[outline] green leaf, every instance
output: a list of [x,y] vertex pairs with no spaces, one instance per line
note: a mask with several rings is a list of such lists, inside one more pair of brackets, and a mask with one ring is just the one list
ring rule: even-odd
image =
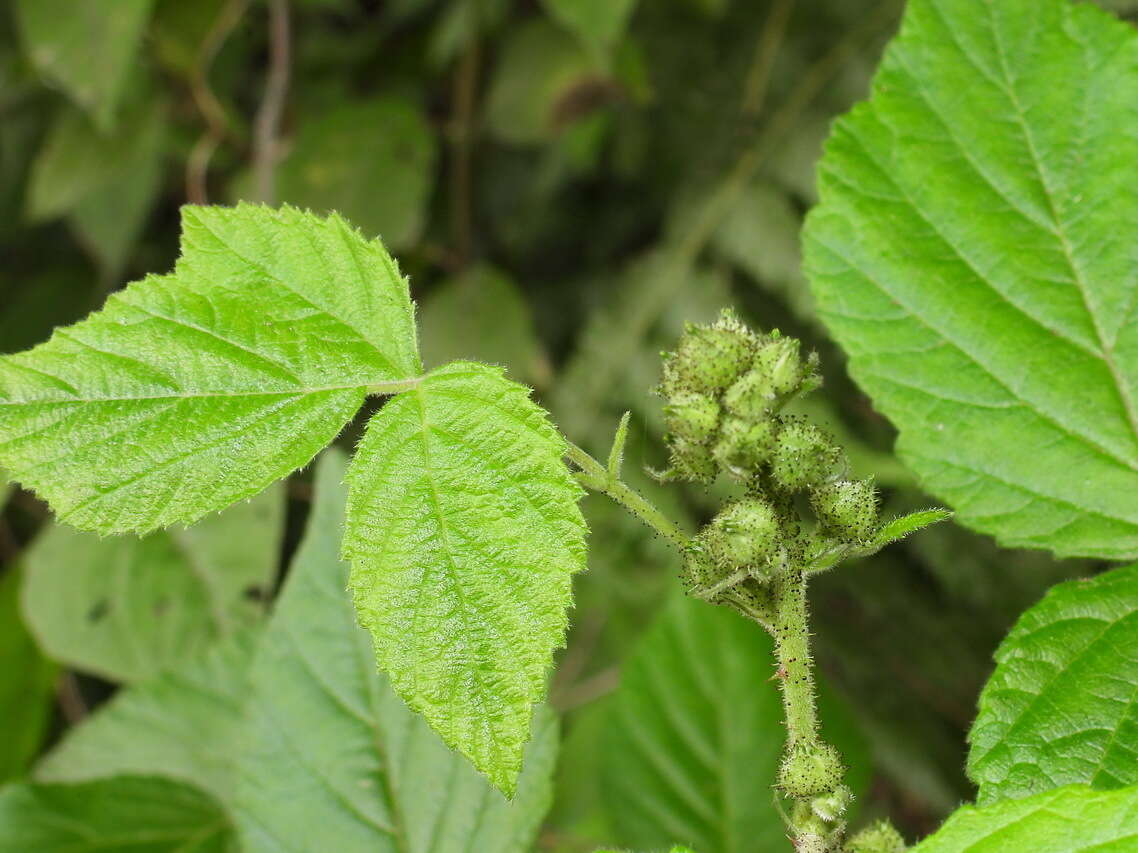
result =
[[1138,564],[1105,573],[1091,580],[1076,580],[1054,587],[1043,600],[1023,615],[996,653],[997,667],[981,694],[978,716],[970,734],[969,774],[979,785],[979,804],[1025,796],[1072,783],[1085,783],[1096,788],[1115,788],[1138,784],[1138,597]]
[[1138,194],[1129,190],[1138,153],[1138,134],[1130,133],[1138,90],[1138,33],[1091,5],[1057,0],[914,0],[875,80],[872,98],[836,124],[820,167],[820,204],[808,218],[805,258],[822,318],[848,354],[853,375],[899,429],[898,450],[929,491],[956,509],[961,522],[997,537],[1005,545],[1053,549],[1057,554],[1121,558],[1138,556],[1138,350],[1138,266],[1129,233],[1138,221]]
[[117,0],[113,4],[93,3],[76,3],[71,0],[16,0],[15,13],[25,51],[34,66],[47,78],[58,85],[78,104],[91,114],[97,124],[105,130],[113,125],[118,104],[137,53],[154,0]]
[[29,551],[23,597],[25,618],[44,651],[57,660],[111,680],[128,682],[146,678],[189,658],[218,639],[261,619],[263,594],[273,585],[284,518],[283,493],[278,487],[187,529],[174,528],[142,538],[128,537],[99,538],[58,524],[45,531]]
[[[21,621],[18,606],[20,572],[17,566],[11,566],[0,574],[0,686],[0,708],[4,709],[4,735],[0,740],[0,783],[21,775],[42,745],[52,718],[56,667],[43,657]],[[5,487],[0,484],[0,510],[4,503]]]
[[123,690],[74,728],[37,765],[35,777],[40,782],[82,782],[117,774],[162,776],[193,784],[228,806],[235,795],[236,757],[240,752],[244,704],[249,694],[248,674],[259,630],[243,630],[218,642],[172,669]]
[[351,586],[359,621],[373,636],[376,655],[396,691],[437,730],[447,744],[464,754],[503,791],[512,795],[535,703],[542,700],[553,651],[563,643],[573,573],[584,567],[586,527],[577,505],[581,491],[563,461],[565,443],[524,387],[505,379],[501,369],[469,362],[456,362],[432,372],[416,389],[393,398],[371,421],[350,468],[344,554],[352,563]]
[[502,365],[522,381],[549,384],[551,369],[536,333],[530,308],[518,287],[504,272],[487,266],[479,266],[444,282],[421,302],[421,349],[424,362],[429,366],[438,366],[455,359],[467,358]]
[[487,95],[486,122],[492,134],[506,143],[525,145],[547,142],[579,115],[579,107],[575,107],[575,93],[589,93],[595,102],[598,86],[606,86],[606,78],[599,74],[597,61],[582,44],[552,23],[538,18],[519,26],[506,37]]
[[[647,632],[622,672],[602,760],[603,797],[619,842],[632,847],[654,849],[679,841],[705,852],[730,853],[783,849],[787,831],[773,804],[772,785],[785,739],[782,701],[771,677],[775,666],[769,637],[758,627],[723,607],[714,607],[684,596],[676,596],[657,623]],[[868,782],[868,756],[859,736],[837,704],[828,701],[823,709],[823,731],[856,770],[846,781],[858,795]]]
[[1097,792],[1082,786],[1072,785],[1019,800],[1005,800],[983,808],[965,806],[955,812],[937,832],[912,849],[911,853],[1071,853],[1120,853],[1132,849],[1138,834],[1138,786],[1111,792]]
[[158,778],[122,776],[79,785],[11,785],[0,789],[0,850],[42,853],[169,853],[237,853],[236,842],[226,816],[214,801],[194,788]]
[[0,463],[18,481],[47,499],[59,516],[75,526],[104,533],[138,531],[194,520],[253,494],[307,462],[334,437],[359,408],[370,386],[396,386],[420,373],[411,304],[404,279],[382,246],[361,236],[336,215],[323,219],[287,207],[279,210],[240,204],[237,208],[183,207],[182,256],[171,275],[151,276],[109,297],[105,308],[27,352],[0,359]]
[[940,508],[916,511],[890,520],[880,527],[865,550],[869,553],[874,553],[887,545],[905,538],[914,533],[926,527],[952,517],[953,512]]
[[611,48],[621,38],[638,0],[542,0],[542,4],[549,15],[592,47],[602,50]]
[[421,235],[426,219],[426,207],[433,185],[437,143],[425,116],[408,100],[391,97],[341,105],[323,115],[311,115],[303,122],[287,159],[277,169],[277,193],[283,201],[318,211],[337,211],[368,235],[381,237],[385,245],[394,249],[414,245]]
[[307,532],[255,661],[241,764],[237,822],[248,852],[325,850],[333,827],[337,853],[461,853],[469,850],[519,853],[530,849],[552,797],[551,778],[557,750],[557,725],[550,713],[539,713],[515,800],[508,804],[458,755],[447,749],[421,718],[410,711],[376,670],[369,636],[357,626],[347,591],[348,566],[339,560],[339,527],[344,514],[344,456],[329,450],[317,466],[315,503]]
[[[69,107],[61,110],[54,119],[32,165],[27,192],[26,215],[34,223],[74,212],[88,218],[90,208],[100,198],[111,196],[126,184],[132,187],[153,172],[158,164],[164,133],[164,115],[161,105],[151,101],[139,100],[129,105],[113,134],[100,130],[81,111]],[[120,212],[116,210],[116,215],[111,217],[116,227],[132,224],[119,222]],[[103,229],[111,230],[104,222]]]

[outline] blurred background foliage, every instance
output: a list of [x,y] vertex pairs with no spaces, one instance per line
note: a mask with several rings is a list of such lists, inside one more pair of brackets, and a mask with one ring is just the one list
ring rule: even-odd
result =
[[[892,431],[845,375],[843,358],[816,319],[799,263],[798,229],[814,198],[813,169],[831,119],[863,95],[883,44],[896,27],[901,0],[62,0],[8,0],[0,18],[0,352],[20,351],[99,306],[110,291],[176,261],[179,205],[246,199],[341,211],[367,234],[382,237],[410,275],[427,365],[465,356],[506,364],[512,377],[532,385],[571,440],[602,455],[623,410],[632,409],[628,475],[690,529],[711,515],[723,491],[655,485],[640,471],[664,463],[656,384],[660,357],[688,321],[707,321],[731,304],[752,324],[800,336],[821,354],[827,385],[808,405],[848,445],[859,475],[876,474],[890,512],[931,503],[891,453]],[[564,736],[554,801],[538,849],[571,853],[610,843],[649,850],[682,836],[704,852],[776,848],[781,832],[769,789],[781,733],[765,636],[728,613],[677,599],[676,554],[602,497],[589,496],[584,505],[593,532],[589,572],[578,577],[571,631],[550,687]],[[194,528],[135,540],[100,540],[52,525],[42,504],[12,486],[0,491],[0,781],[35,773],[60,739],[126,685],[147,683],[212,645],[229,648],[262,618],[302,528],[312,490],[304,472],[279,489]],[[923,834],[972,791],[963,774],[964,738],[995,646],[1017,615],[1055,581],[1096,567],[996,548],[991,541],[945,523],[873,558],[820,578],[811,594],[830,723],[857,762],[861,817],[889,814],[912,836]],[[1115,0],[1113,10],[1133,16],[1137,3]]]

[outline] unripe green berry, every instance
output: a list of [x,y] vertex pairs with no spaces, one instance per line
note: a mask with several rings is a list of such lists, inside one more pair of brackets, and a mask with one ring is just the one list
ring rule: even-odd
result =
[[697,482],[709,483],[714,480],[718,472],[718,468],[709,447],[683,438],[676,437],[671,440],[670,445],[671,452],[670,459],[673,472],[681,479]]
[[804,421],[792,420],[784,424],[778,435],[771,464],[771,475],[775,484],[784,491],[793,492],[800,491],[809,486],[828,482],[841,471],[843,459],[842,454],[823,431]]
[[717,395],[734,382],[750,362],[753,352],[753,338],[747,330],[735,321],[722,320],[711,326],[689,326],[679,341],[675,356],[668,362],[664,389],[670,396],[673,391],[684,390]]
[[718,439],[713,448],[713,455],[720,466],[737,475],[751,476],[759,466],[768,460],[773,452],[775,444],[775,423],[770,420],[751,422],[741,418],[729,416],[722,421]]
[[756,420],[768,417],[778,398],[769,377],[761,371],[751,369],[746,372],[729,387],[724,396],[724,404],[731,413],[749,420]]
[[727,568],[762,565],[773,555],[781,538],[779,521],[774,509],[765,501],[757,498],[747,498],[731,504],[722,510],[704,530],[702,537],[709,553],[720,566]]
[[805,369],[799,352],[800,344],[796,338],[775,337],[760,346],[755,356],[752,369],[765,377],[774,394],[784,395],[797,391],[804,377]]
[[824,529],[841,537],[862,541],[869,537],[877,521],[878,514],[877,491],[870,480],[851,481],[840,480],[817,488],[811,491],[810,503]]
[[720,406],[716,400],[706,395],[692,392],[677,392],[670,399],[664,410],[668,428],[673,435],[698,444],[706,443],[714,436],[718,428],[720,412]]
[[846,843],[843,853],[905,853],[907,847],[902,835],[887,821],[883,820],[859,832]]
[[825,743],[793,746],[784,757],[778,773],[778,786],[790,797],[800,799],[819,797],[841,784],[844,768],[839,754],[833,746]]

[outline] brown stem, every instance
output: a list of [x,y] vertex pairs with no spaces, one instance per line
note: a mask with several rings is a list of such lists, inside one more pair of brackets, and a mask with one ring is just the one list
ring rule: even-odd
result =
[[269,12],[269,68],[264,95],[255,118],[253,165],[255,193],[257,200],[267,204],[275,204],[275,169],[278,158],[278,139],[281,120],[288,91],[291,56],[289,11],[287,0],[268,0]]

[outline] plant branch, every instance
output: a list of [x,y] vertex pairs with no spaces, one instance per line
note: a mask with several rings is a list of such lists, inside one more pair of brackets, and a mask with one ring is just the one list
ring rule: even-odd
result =
[[812,745],[817,741],[818,727],[812,659],[810,651],[806,592],[807,582],[806,575],[801,569],[785,566],[775,581],[776,620],[774,628],[775,650],[779,668],[777,672],[779,684],[782,690],[789,745]]
[[253,167],[256,197],[259,201],[270,205],[275,203],[275,169],[278,158],[278,140],[280,124],[288,91],[290,58],[291,54],[289,13],[287,0],[268,0],[269,12],[269,43],[270,47],[269,68],[264,96],[255,118]]
[[639,518],[646,524],[682,551],[690,547],[690,539],[665,514],[621,480],[612,476],[607,468],[582,449],[571,442],[567,442],[567,458],[580,469],[579,481],[587,488],[607,495]]

